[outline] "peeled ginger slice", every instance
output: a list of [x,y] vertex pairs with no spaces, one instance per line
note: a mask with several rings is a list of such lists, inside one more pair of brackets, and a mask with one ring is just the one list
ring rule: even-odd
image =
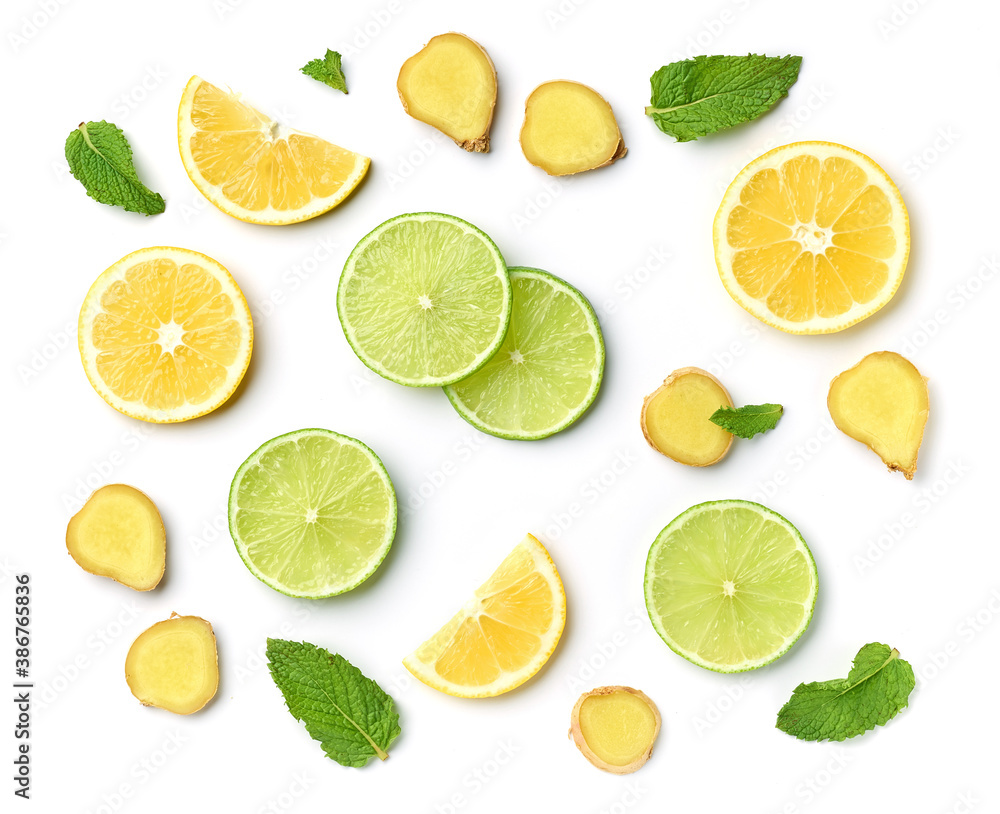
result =
[[154,706],[179,714],[187,715],[202,709],[216,694],[219,681],[219,673],[216,641],[212,625],[200,617],[172,614],[170,618],[155,624],[140,635],[133,643],[126,658],[125,670],[127,683],[133,694],[145,706]]
[[641,415],[642,431],[649,445],[664,455],[680,463],[700,467],[716,463],[728,453],[733,439],[732,434],[709,420],[719,407],[734,407],[731,398],[721,382],[708,372],[696,367],[680,368],[670,374],[659,388],[644,399]]
[[490,128],[497,96],[497,78],[493,63],[486,51],[478,43],[462,34],[452,32],[433,37],[422,50],[408,59],[401,68],[397,82],[397,90],[404,109],[409,115],[439,130],[469,152],[488,152]]
[[553,176],[569,175],[605,166],[626,155],[626,149],[611,106],[594,89],[577,82],[560,80],[540,84],[529,96],[526,102],[524,122],[520,134],[521,147],[528,161]]
[[109,577],[137,591],[149,591],[158,584],[165,570],[166,537],[161,517],[153,501],[141,491],[125,484],[111,484],[103,487],[94,492],[79,512],[71,518],[67,528],[66,542],[69,553],[84,570],[95,575]]
[[584,693],[577,702],[572,713],[570,736],[587,759],[596,767],[613,774],[629,774],[641,768],[649,759],[661,726],[661,717],[654,702],[641,691],[626,686],[606,686]]
[[853,367],[837,376],[831,383],[828,399],[828,408],[837,427],[850,437],[866,445],[883,460],[891,471],[901,471],[908,480],[912,479],[917,467],[917,459],[929,410],[929,400],[926,380],[909,360],[893,351],[871,353]]

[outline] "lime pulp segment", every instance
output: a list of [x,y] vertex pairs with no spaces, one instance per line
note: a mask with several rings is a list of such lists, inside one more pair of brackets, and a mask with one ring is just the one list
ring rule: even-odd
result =
[[786,652],[810,624],[818,587],[815,561],[800,534],[786,519],[762,505],[740,500],[724,500],[699,504],[683,512],[660,532],[650,549],[646,565],[644,589],[648,613],[655,629],[672,650],[702,667],[721,672],[747,671],[769,663]]
[[337,300],[338,314],[348,342],[364,364],[387,379],[409,386],[440,386],[460,380],[481,367],[496,351],[506,334],[511,308],[511,287],[505,262],[495,244],[480,230],[464,220],[438,213],[416,213],[398,216],[381,224],[358,243],[348,258],[339,284]]
[[338,594],[358,586],[375,571],[390,549],[396,528],[397,506],[393,486],[378,456],[358,440],[323,429],[304,429],[274,438],[260,447],[241,465],[234,478],[229,497],[229,527],[238,551],[249,570],[266,584],[280,592],[297,597],[320,598]]
[[470,376],[444,388],[449,400],[464,419],[485,433],[516,440],[534,440],[546,437],[568,427],[584,413],[596,397],[602,381],[605,352],[600,326],[590,303],[577,289],[553,275],[537,269],[513,267],[509,270],[513,294],[513,307],[506,337],[496,354],[481,368]]

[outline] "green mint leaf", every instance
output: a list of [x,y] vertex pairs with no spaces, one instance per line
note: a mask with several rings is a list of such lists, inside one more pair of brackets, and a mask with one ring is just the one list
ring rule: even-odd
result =
[[400,733],[397,713],[392,699],[372,680],[366,677],[343,657],[306,642],[301,643],[268,638],[266,652],[271,676],[283,695],[289,710],[294,717],[304,723],[311,737],[320,742],[327,756],[344,766],[362,767],[374,756],[386,760],[389,746]]
[[788,702],[779,710],[776,727],[799,739],[812,741],[825,740],[843,741],[886,723],[907,705],[908,696],[915,686],[914,673],[909,663],[899,658],[898,651],[880,643],[870,643],[861,648],[847,678],[799,685]]
[[300,69],[304,74],[346,94],[348,93],[346,81],[341,65],[341,54],[328,49],[323,59],[313,59]]
[[746,56],[700,56],[663,66],[651,76],[652,95],[651,104],[645,110],[661,131],[673,136],[680,142],[686,142],[757,118],[776,104],[796,81],[802,60],[801,56],[772,57],[750,54]]
[[150,190],[141,183],[133,166],[132,151],[122,131],[112,123],[101,121],[84,123],[70,133],[65,144],[65,153],[72,175],[83,184],[89,196],[104,204],[122,207],[128,211],[151,215],[162,213],[165,209],[165,202],[162,196]]
[[736,436],[748,439],[757,434],[766,432],[774,428],[783,414],[783,406],[775,404],[764,404],[760,405],[749,405],[738,408],[721,407],[710,416],[711,421]]

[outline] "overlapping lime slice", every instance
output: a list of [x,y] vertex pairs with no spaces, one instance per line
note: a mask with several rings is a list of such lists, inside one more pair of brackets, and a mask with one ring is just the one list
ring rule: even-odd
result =
[[510,268],[510,277],[513,290],[513,308],[508,332],[497,353],[478,371],[445,389],[450,401],[461,416],[480,430],[499,437],[520,440],[535,440],[551,435],[571,425],[586,411],[596,396],[602,381],[605,353],[600,327],[592,306],[579,291],[564,281],[544,271],[528,268]]
[[506,265],[497,247],[485,233],[466,221],[440,213],[416,213],[398,216],[381,224],[359,242],[348,258],[339,284],[337,302],[338,314],[348,342],[365,365],[389,380],[409,386],[441,386],[463,379],[484,365],[499,347],[507,330],[511,307],[511,288]]
[[279,436],[265,443],[241,465],[232,482],[229,500],[229,525],[236,547],[247,568],[261,581],[278,591],[295,597],[320,598],[346,592],[364,582],[386,557],[396,531],[397,505],[393,486],[378,456],[360,441],[323,429],[305,429]]
[[648,613],[655,629],[674,651],[698,665],[719,672],[745,671],[766,665],[785,653],[807,628],[812,616],[818,585],[815,562],[801,535],[786,519],[762,505],[740,500],[722,500],[695,505],[678,516],[660,532],[650,549],[646,565],[644,589]]

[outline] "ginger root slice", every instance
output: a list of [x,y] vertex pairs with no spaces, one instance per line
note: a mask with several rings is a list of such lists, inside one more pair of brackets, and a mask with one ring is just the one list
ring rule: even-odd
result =
[[625,686],[604,686],[583,694],[576,703],[572,711],[570,736],[588,761],[598,768],[614,774],[629,774],[641,768],[648,761],[661,726],[661,717],[654,702],[641,691]]
[[153,706],[184,715],[193,713],[203,708],[216,694],[219,681],[219,671],[216,639],[211,624],[198,616],[181,616],[175,613],[166,620],[157,623],[139,635],[130,648],[126,658],[125,668],[126,680],[133,695],[145,706]]
[[433,37],[418,53],[406,60],[400,70],[397,82],[397,90],[405,112],[414,118],[436,128],[469,152],[488,152],[490,129],[497,97],[497,78],[494,65],[486,51],[476,42],[463,34],[452,32]]
[[929,399],[926,380],[909,360],[895,352],[883,351],[867,355],[858,364],[835,377],[831,383],[828,398],[828,408],[837,427],[848,436],[864,444],[881,458],[891,471],[900,471],[911,481],[917,468],[917,459],[929,410]]
[[525,116],[520,135],[522,151],[529,162],[553,176],[569,175],[609,165],[626,154],[627,150],[610,104],[594,89],[577,82],[566,80],[559,80],[540,84],[526,99]]
[[100,576],[107,576],[137,591],[149,591],[162,579],[165,567],[166,538],[161,516],[152,500],[139,490],[125,484],[113,484],[102,487],[93,493],[78,513],[71,518],[67,527],[66,544],[70,555],[85,571]]
[[716,463],[728,454],[734,435],[710,421],[711,416],[719,407],[733,407],[733,403],[724,386],[711,373],[696,367],[685,367],[672,372],[660,387],[644,399],[641,414],[641,426],[646,441],[654,449],[675,461],[691,466],[702,467]]

